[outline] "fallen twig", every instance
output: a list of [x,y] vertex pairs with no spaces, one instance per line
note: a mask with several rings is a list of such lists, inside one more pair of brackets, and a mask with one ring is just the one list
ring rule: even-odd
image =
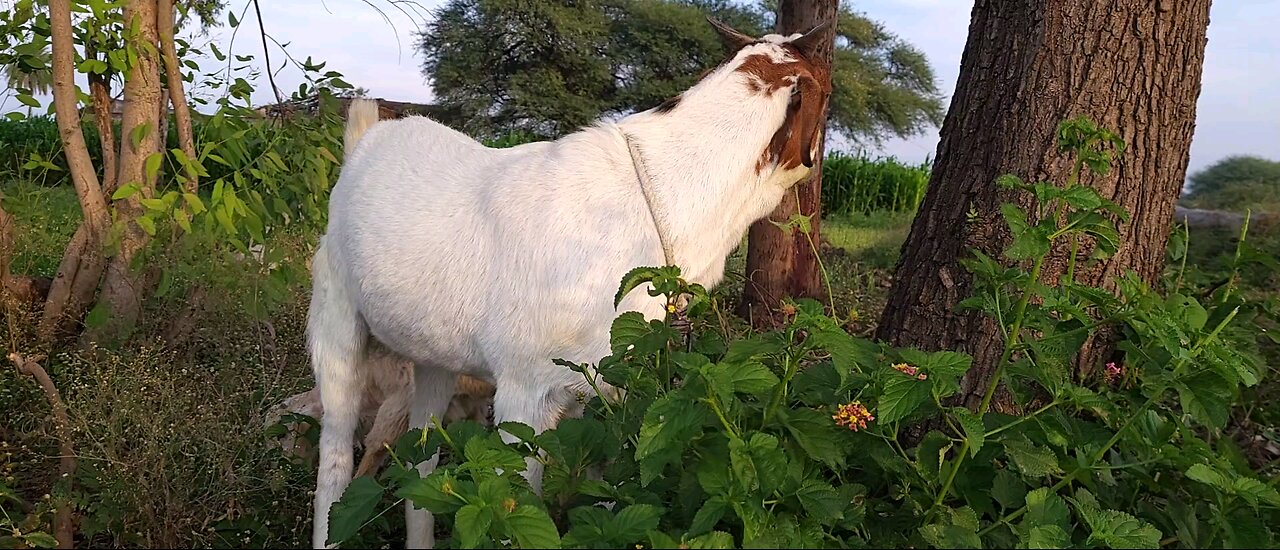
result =
[[[7,356],[17,367],[18,371],[33,376],[43,389],[51,406],[56,424],[57,435],[60,441],[60,453],[59,478],[70,480],[76,469],[76,463],[70,431],[69,419],[66,408],[54,383],[39,362],[45,358],[42,354],[26,358],[14,351]],[[58,548],[69,549],[73,547],[74,533],[74,521],[72,509],[69,500],[65,500],[56,508],[54,521],[55,537],[58,542]]]

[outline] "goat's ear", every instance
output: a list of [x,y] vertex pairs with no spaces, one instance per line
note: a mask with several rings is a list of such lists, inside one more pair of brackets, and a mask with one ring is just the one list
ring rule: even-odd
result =
[[730,50],[735,52],[757,40],[753,37],[746,35],[730,27],[726,24],[708,15],[707,20],[717,32],[725,44]]
[[813,75],[803,74],[798,77],[797,85],[799,89],[799,103],[792,117],[790,142],[787,148],[790,153],[798,155],[802,164],[808,169],[814,165],[813,151],[822,133],[824,123],[823,116],[827,101],[827,94],[823,93],[821,85]]
[[806,57],[812,59],[818,48],[823,42],[826,29],[833,25],[833,20],[828,20],[813,28],[802,36],[795,39],[789,42],[795,47]]

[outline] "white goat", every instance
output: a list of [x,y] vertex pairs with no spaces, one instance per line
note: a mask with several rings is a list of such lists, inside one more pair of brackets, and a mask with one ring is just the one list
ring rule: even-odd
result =
[[[445,411],[458,374],[468,374],[495,384],[494,422],[517,421],[543,432],[575,407],[576,394],[592,392],[581,375],[552,363],[555,358],[590,364],[608,354],[610,321],[623,311],[637,311],[652,319],[664,316],[663,301],[637,289],[615,309],[611,299],[623,275],[636,266],[676,264],[686,279],[711,287],[722,279],[725,260],[751,223],[771,213],[789,188],[807,176],[822,135],[822,121],[830,91],[826,65],[812,63],[823,32],[754,38],[711,21],[735,54],[688,90],[659,107],[584,129],[554,141],[496,150],[424,117],[378,122],[373,102],[352,102],[345,141],[349,153],[331,197],[329,224],[313,262],[314,286],[308,325],[308,344],[323,406],[313,538],[316,548],[327,543],[328,513],[351,479],[353,439],[361,407],[360,381],[370,339],[415,363],[411,426],[420,426]],[[408,548],[423,548],[434,544],[431,514],[407,504]],[[525,475],[536,492],[541,489],[541,465],[530,459]],[[418,466],[424,475],[433,469],[438,457]]]

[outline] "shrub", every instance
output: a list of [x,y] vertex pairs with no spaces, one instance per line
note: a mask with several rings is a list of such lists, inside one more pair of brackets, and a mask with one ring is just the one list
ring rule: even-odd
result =
[[[1051,285],[1038,281],[1042,265],[1054,244],[1076,246],[1086,238],[1098,244],[1088,262],[1105,259],[1119,247],[1113,220],[1128,214],[1087,187],[1074,185],[1083,168],[1106,171],[1117,137],[1082,120],[1065,122],[1060,133],[1080,159],[1065,187],[1001,178],[1001,186],[1034,195],[1039,207],[1028,213],[1009,203],[1001,208],[1014,240],[1004,253],[1011,266],[976,252],[965,264],[977,280],[975,295],[962,306],[984,312],[1005,328],[1002,357],[976,411],[950,404],[973,360],[963,353],[895,348],[852,337],[816,301],[791,302],[785,327],[739,339],[719,332],[711,314],[719,298],[681,280],[677,267],[639,268],[626,276],[617,297],[646,282],[671,303],[686,294],[696,327],[688,341],[669,322],[624,312],[611,324],[611,353],[594,365],[566,363],[595,386],[601,380],[628,390],[619,400],[590,398],[584,416],[537,435],[524,424],[501,424],[515,444],[470,422],[408,433],[395,445],[394,463],[379,479],[357,478],[333,510],[330,541],[362,542],[361,526],[378,511],[385,490],[435,513],[453,535],[449,547],[490,547],[508,539],[520,547],[1039,547],[1273,546],[1270,526],[1280,521],[1280,494],[1217,438],[1242,387],[1255,386],[1262,374],[1246,319],[1268,312],[1226,284],[1202,298],[1176,290],[1160,295],[1131,273],[1117,280],[1118,296],[1065,278]],[[1072,373],[1072,356],[1091,335],[1104,328],[1123,335],[1114,359],[1092,371]],[[1026,408],[1016,417],[989,410],[999,382]],[[520,475],[528,458],[545,463],[543,493],[535,495]],[[412,466],[439,449],[457,458],[424,478]],[[913,426],[925,426],[923,438],[904,437]]]

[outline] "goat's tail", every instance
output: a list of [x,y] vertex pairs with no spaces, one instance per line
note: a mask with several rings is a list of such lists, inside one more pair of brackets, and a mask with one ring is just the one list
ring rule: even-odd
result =
[[344,154],[348,156],[352,153],[357,143],[370,127],[379,121],[379,107],[377,101],[362,98],[351,101],[348,111],[344,134]]

